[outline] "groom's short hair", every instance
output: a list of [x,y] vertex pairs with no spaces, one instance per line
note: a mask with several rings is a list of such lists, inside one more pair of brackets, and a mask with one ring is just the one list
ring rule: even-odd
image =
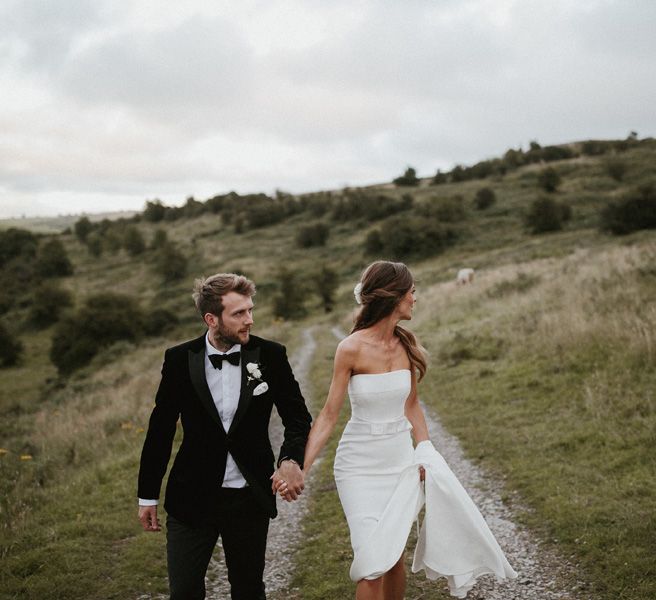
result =
[[251,297],[255,295],[256,291],[254,282],[242,275],[231,273],[219,273],[206,278],[197,279],[194,284],[194,290],[192,296],[195,304],[202,318],[206,313],[210,313],[220,317],[223,310],[222,297],[230,292],[235,292],[239,294]]

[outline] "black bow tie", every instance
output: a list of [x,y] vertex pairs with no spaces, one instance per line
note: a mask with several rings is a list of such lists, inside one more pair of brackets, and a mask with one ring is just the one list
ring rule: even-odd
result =
[[212,354],[208,355],[210,361],[215,368],[222,369],[223,360],[227,360],[231,364],[235,366],[239,365],[240,359],[240,352],[235,352],[227,354]]

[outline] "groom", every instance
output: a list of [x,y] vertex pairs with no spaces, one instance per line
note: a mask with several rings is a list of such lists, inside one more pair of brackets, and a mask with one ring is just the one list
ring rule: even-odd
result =
[[[196,339],[166,350],[161,379],[142,452],[138,484],[139,518],[145,531],[158,531],[157,499],[170,456],[178,418],[184,434],[168,478],[164,506],[167,512],[167,557],[171,600],[205,599],[205,574],[217,540],[221,536],[233,600],[265,600],[263,577],[265,548],[269,522],[277,513],[271,478],[285,499],[294,501],[303,490],[302,461],[311,419],[282,345],[252,335],[254,283],[243,276],[232,274],[218,274],[196,282],[193,298],[208,331]],[[268,435],[268,425],[274,403],[283,423],[284,439],[274,475],[274,457]]]

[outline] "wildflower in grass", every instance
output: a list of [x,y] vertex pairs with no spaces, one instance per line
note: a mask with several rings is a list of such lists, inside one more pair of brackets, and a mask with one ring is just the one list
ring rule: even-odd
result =
[[123,422],[121,425],[121,429],[125,430],[129,430],[133,428],[133,424],[130,422]]
[[136,433],[144,433],[145,429],[143,427],[139,427],[136,429]]
[[24,454],[20,456],[20,460],[23,461],[29,461],[33,459],[32,455],[26,454]]
[[10,451],[4,448],[0,448],[0,456],[4,456],[6,454]]

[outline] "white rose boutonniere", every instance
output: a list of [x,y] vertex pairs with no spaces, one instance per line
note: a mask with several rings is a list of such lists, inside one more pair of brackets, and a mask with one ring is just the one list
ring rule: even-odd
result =
[[261,380],[262,374],[260,369],[260,365],[257,363],[247,363],[246,368],[249,374],[248,381],[255,380]]
[[262,374],[260,365],[257,363],[246,363],[246,369],[249,374],[247,378],[248,384],[252,381],[258,382],[258,385],[254,388],[253,393],[253,397],[265,393],[268,389],[268,384],[264,381],[262,381]]

